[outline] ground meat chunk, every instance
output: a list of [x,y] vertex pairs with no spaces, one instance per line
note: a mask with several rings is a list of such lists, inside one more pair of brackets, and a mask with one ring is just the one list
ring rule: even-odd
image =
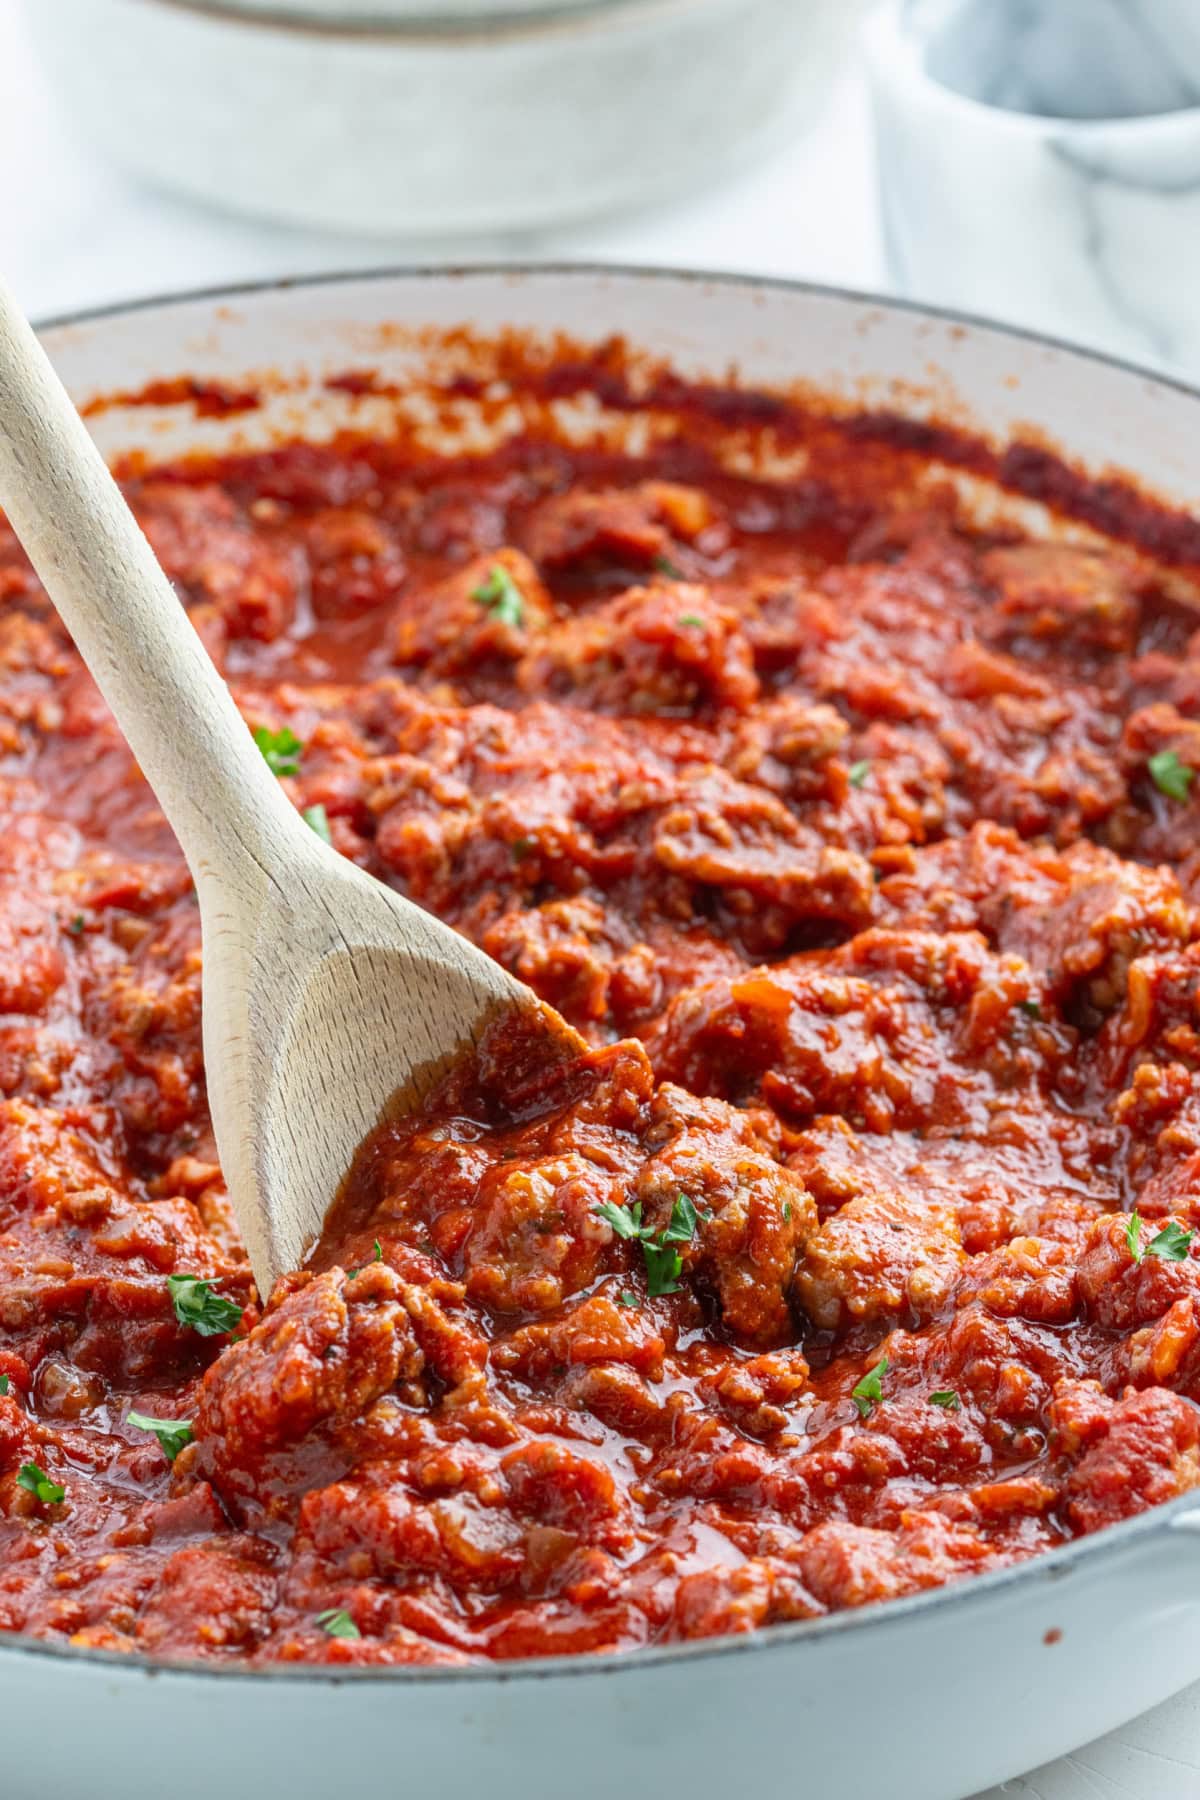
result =
[[256,532],[251,521],[223,488],[214,484],[151,480],[140,485],[132,498],[136,515],[167,575],[180,587],[190,604],[212,604],[233,637],[273,641],[290,624],[304,579],[302,558],[298,550]]
[[1088,844],[1075,845],[1061,860],[1059,894],[1037,905],[1013,909],[999,934],[1005,947],[1046,968],[1045,986],[1061,1001],[1081,988],[1094,1011],[1105,1012],[1123,1000],[1131,961],[1149,951],[1163,950],[1182,943],[1189,928],[1189,914],[1174,876],[1166,869],[1146,869],[1120,860]]
[[603,1266],[611,1235],[599,1218],[597,1208],[623,1194],[610,1175],[579,1154],[544,1157],[507,1172],[501,1164],[481,1183],[475,1225],[464,1251],[466,1290],[473,1299],[502,1312],[543,1312],[558,1306],[566,1296],[589,1284]]
[[318,617],[355,617],[394,600],[403,588],[408,567],[394,531],[375,514],[363,508],[323,508],[310,515],[305,523],[304,546],[308,560],[312,604]]
[[1107,1398],[1096,1381],[1062,1382],[1050,1410],[1051,1448],[1064,1460],[1066,1509],[1076,1531],[1087,1534],[1200,1485],[1200,1410],[1188,1400],[1160,1389],[1128,1393],[1117,1401]]
[[637,569],[679,555],[682,547],[694,542],[716,548],[724,540],[714,502],[704,492],[663,481],[648,481],[626,490],[572,491],[547,501],[538,511],[526,535],[526,547],[534,562],[547,569],[597,568],[608,564]]
[[860,855],[823,844],[818,834],[798,824],[784,806],[770,796],[733,783],[721,770],[710,768],[695,772],[657,819],[652,842],[654,860],[677,881],[698,890],[715,890],[749,950],[778,949],[798,925],[837,916],[865,924],[874,903],[870,869]]
[[784,694],[765,701],[737,723],[728,767],[733,775],[767,789],[794,803],[818,799],[841,800],[847,791],[838,757],[843,754],[850,735],[849,727],[832,706],[810,705],[793,695]]
[[806,1359],[796,1350],[788,1349],[759,1355],[728,1367],[702,1381],[701,1392],[713,1401],[738,1429],[749,1436],[767,1438],[788,1428],[793,1420],[796,1403],[808,1388],[810,1370]]
[[80,852],[78,833],[66,826],[58,826],[33,818],[17,818],[0,838],[0,1013],[44,1015],[67,974],[70,926],[74,916],[60,898],[58,872],[67,870]]
[[519,684],[530,693],[556,695],[601,711],[681,716],[719,707],[742,710],[757,697],[758,685],[749,649],[734,612],[713,602],[702,586],[674,581],[652,587],[635,587],[601,607],[560,624],[543,634],[518,671]]
[[421,595],[420,604],[402,615],[396,633],[393,655],[398,666],[422,668],[437,676],[466,673],[482,662],[517,663],[532,636],[544,629],[552,613],[548,596],[532,564],[520,551],[504,548],[488,556],[475,558],[432,591]]
[[412,1591],[431,1578],[468,1591],[497,1592],[514,1581],[523,1563],[528,1531],[503,1505],[503,1489],[494,1471],[494,1459],[467,1454],[455,1459],[447,1493],[438,1493],[434,1480],[425,1485],[411,1463],[376,1461],[342,1482],[313,1488],[302,1501],[297,1526],[298,1556],[355,1582],[403,1583]]
[[647,1223],[659,1231],[667,1225],[679,1194],[686,1194],[701,1214],[697,1242],[682,1252],[685,1268],[715,1290],[724,1325],[734,1337],[756,1346],[784,1342],[792,1330],[788,1296],[797,1256],[816,1224],[815,1206],[799,1179],[775,1160],[770,1140],[752,1118],[716,1101],[704,1101],[669,1085],[660,1089],[651,1111],[647,1147],[661,1144],[639,1172],[632,1190]]
[[196,1416],[196,1466],[232,1509],[253,1520],[287,1515],[320,1466],[347,1460],[347,1450],[340,1438],[373,1403],[400,1379],[415,1379],[423,1365],[397,1279],[381,1262],[349,1278],[334,1270],[312,1278],[296,1277],[283,1285],[272,1307],[243,1343],[230,1348],[205,1377]]
[[538,1383],[558,1370],[564,1372],[580,1367],[621,1364],[654,1381],[661,1380],[666,1346],[646,1310],[619,1304],[617,1286],[573,1302],[551,1321],[521,1326],[496,1350],[492,1358],[494,1366],[517,1375],[527,1382]]
[[[1013,1012],[1028,990],[1028,976],[1018,961],[991,958],[975,934],[934,934],[863,931],[843,950],[805,954],[776,965],[686,991],[668,1011],[653,1050],[660,1073],[693,1089],[740,1100],[757,1091],[786,1116],[803,1124],[819,1112],[837,1112],[876,1131],[919,1125],[953,1113],[965,1125],[973,1109],[972,1095],[981,1096],[996,1078],[1012,1086],[1031,1068],[1009,1030]],[[938,1044],[948,1034],[956,1040],[957,1083],[953,1097],[940,1085]]]
[[[1191,1254],[1182,1222],[1156,1219],[1149,1223],[1117,1215],[1102,1217],[1094,1222],[1078,1265],[1078,1285],[1088,1315],[1107,1328],[1126,1333],[1156,1321],[1179,1301],[1200,1302],[1200,1260]],[[1161,1231],[1173,1226],[1181,1234],[1187,1253],[1178,1261],[1147,1251]],[[1135,1259],[1130,1239],[1137,1247],[1140,1260]]]
[[965,1260],[955,1213],[945,1200],[908,1190],[868,1192],[848,1202],[808,1240],[796,1279],[796,1297],[816,1326],[833,1330],[851,1320],[913,1323],[936,1315],[952,1288]]
[[492,924],[483,937],[483,948],[578,1027],[604,1019],[609,1009],[609,989],[619,950],[612,940],[609,916],[597,902],[582,896],[573,899],[548,901],[536,907],[509,910]]
[[686,1640],[746,1632],[764,1625],[817,1616],[821,1610],[793,1569],[779,1558],[753,1558],[732,1568],[719,1566],[683,1577],[678,1587],[675,1605],[675,1624],[679,1636]]
[[1139,600],[1142,582],[1133,560],[1124,561],[1109,549],[1099,551],[1062,544],[1020,544],[989,551],[981,560],[981,573],[997,587],[998,599],[993,617],[996,635],[1009,642],[1024,638],[1052,642],[1074,652],[1128,653],[1133,647],[1140,614]]
[[802,1539],[797,1560],[807,1588],[822,1604],[831,1607],[855,1606],[932,1587],[969,1574],[988,1558],[987,1546],[977,1533],[932,1514],[911,1514],[896,1533],[836,1521],[817,1526]]
[[218,1651],[252,1651],[269,1630],[279,1588],[269,1549],[260,1538],[227,1536],[181,1548],[170,1557],[136,1626],[136,1647],[150,1654],[185,1658]]

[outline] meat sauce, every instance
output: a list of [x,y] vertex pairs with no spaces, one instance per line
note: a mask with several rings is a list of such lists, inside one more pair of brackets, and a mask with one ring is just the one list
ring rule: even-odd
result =
[[1136,555],[969,529],[946,494],[914,506],[883,489],[852,504],[804,485],[740,478],[664,449],[638,460],[521,437],[487,458],[440,463],[367,443],[294,448],[134,476],[129,498],[289,794],[340,850],[464,932],[564,1014],[589,1043],[584,1060],[543,1080],[499,1037],[420,1114],[373,1137],[312,1265],[256,1296],[215,1157],[201,1062],[198,913],[187,870],[137,768],[10,535],[0,557],[0,1628],[80,1645],[217,1661],[448,1664],[691,1639],[809,1618],[997,1569],[1136,1513],[1200,1481],[1200,943],[1200,636],[1178,585]]

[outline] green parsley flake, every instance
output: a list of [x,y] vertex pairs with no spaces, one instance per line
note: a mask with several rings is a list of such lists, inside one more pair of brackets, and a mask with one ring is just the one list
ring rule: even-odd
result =
[[1187,1230],[1172,1219],[1158,1232],[1148,1245],[1143,1247],[1141,1241],[1142,1220],[1136,1209],[1129,1217],[1125,1232],[1126,1245],[1135,1264],[1140,1264],[1145,1256],[1152,1256],[1168,1262],[1181,1262],[1187,1258],[1190,1244],[1195,1234],[1194,1230]]
[[870,771],[871,765],[870,760],[862,759],[853,763],[848,770],[848,776],[849,784],[855,788],[861,788],[864,784]]
[[1130,1255],[1135,1263],[1140,1263],[1144,1254],[1141,1245],[1141,1228],[1142,1222],[1139,1214],[1135,1208],[1128,1218],[1125,1230],[1125,1239]]
[[329,822],[325,806],[321,804],[316,804],[303,809],[302,816],[305,822],[316,835],[326,844],[332,845],[332,840]]
[[885,1355],[873,1368],[869,1370],[852,1390],[852,1395],[860,1416],[864,1420],[869,1417],[875,1405],[882,1401],[882,1380],[890,1368],[889,1360]]
[[647,1280],[647,1290],[650,1297],[665,1296],[679,1291],[679,1281],[683,1267],[682,1253],[672,1244],[661,1241],[648,1240],[643,1242],[642,1248]]
[[704,629],[706,622],[702,616],[690,613],[688,614],[680,615],[677,621],[678,626],[682,628],[693,628]]
[[65,1489],[51,1480],[39,1466],[30,1462],[21,1466],[17,1479],[18,1486],[34,1495],[42,1504],[53,1505],[61,1502],[65,1496]]
[[790,1222],[792,1215],[792,1206],[790,1201],[784,1201],[782,1208],[782,1217],[785,1222]]
[[362,1635],[347,1610],[331,1608],[318,1614],[315,1623],[328,1635],[336,1638],[351,1639],[359,1639]]
[[670,1221],[662,1234],[663,1242],[690,1243],[694,1236],[699,1219],[697,1208],[690,1198],[681,1192],[677,1197],[673,1205]]
[[0,1397],[4,1397],[8,1395],[10,1390],[10,1382],[7,1374],[0,1374]]
[[617,1297],[617,1304],[624,1308],[632,1308],[637,1306],[637,1300],[636,1295],[627,1290],[622,1290]]
[[272,773],[277,777],[298,775],[300,768],[300,761],[304,748],[302,741],[286,726],[275,732],[266,727],[256,727],[252,733],[254,741]]
[[594,1210],[598,1216],[606,1220],[619,1237],[625,1240],[633,1240],[640,1237],[642,1206],[640,1200],[627,1210],[609,1200],[598,1204]]
[[689,1197],[681,1192],[675,1200],[668,1225],[658,1234],[642,1223],[642,1203],[638,1200],[628,1210],[608,1201],[599,1204],[595,1209],[624,1241],[639,1241],[642,1249],[649,1296],[658,1297],[679,1291],[679,1280],[683,1266],[682,1254],[676,1246],[692,1242],[701,1215]]
[[[372,1259],[372,1263],[382,1262],[383,1258],[382,1246],[377,1238],[374,1242],[374,1253]],[[362,1272],[362,1267],[346,1270],[346,1280],[352,1279]],[[432,1250],[432,1244],[427,1247]],[[363,1266],[372,1266],[368,1264]]]
[[519,628],[524,622],[525,600],[521,590],[507,569],[497,562],[492,568],[486,581],[472,591],[471,598],[491,613],[493,617],[506,626]]
[[157,1439],[160,1447],[169,1461],[173,1462],[183,1448],[193,1440],[193,1430],[191,1421],[157,1418],[131,1410],[126,1416],[126,1423],[137,1429],[153,1433]]
[[960,1410],[961,1406],[960,1398],[955,1390],[939,1390],[928,1395],[931,1403],[946,1410],[955,1411]]
[[1024,998],[1017,1001],[1018,1008],[1032,1018],[1040,1019],[1042,1015],[1040,1004],[1038,1000],[1031,998]]
[[1155,786],[1164,796],[1181,803],[1187,802],[1196,771],[1188,765],[1182,763],[1174,750],[1167,749],[1150,756],[1147,766]]
[[77,913],[71,920],[68,926],[68,930],[70,934],[76,937],[80,937],[84,933],[86,921],[83,913]]
[[671,559],[664,555],[659,555],[654,558],[653,566],[657,572],[662,574],[670,579],[679,580],[684,579],[683,572]]
[[1145,1254],[1154,1256],[1166,1261],[1175,1262],[1183,1261],[1187,1258],[1189,1246],[1195,1234],[1193,1230],[1187,1230],[1171,1219],[1151,1241],[1146,1250]]
[[518,863],[524,861],[532,854],[536,847],[534,840],[526,836],[515,840],[510,847],[513,860]]
[[175,1275],[167,1278],[167,1284],[176,1318],[181,1325],[195,1329],[202,1336],[220,1335],[236,1328],[242,1319],[243,1309],[235,1302],[216,1293],[209,1281],[190,1275]]

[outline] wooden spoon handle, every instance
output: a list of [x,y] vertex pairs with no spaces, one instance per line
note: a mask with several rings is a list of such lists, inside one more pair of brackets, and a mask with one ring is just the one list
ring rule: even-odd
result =
[[198,885],[252,859],[266,873],[277,861],[282,833],[312,840],[260,755],[226,687],[18,304],[0,281],[0,502],[174,828]]

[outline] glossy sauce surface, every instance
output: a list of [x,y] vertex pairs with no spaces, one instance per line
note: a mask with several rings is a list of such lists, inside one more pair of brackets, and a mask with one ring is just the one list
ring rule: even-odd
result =
[[[638,463],[521,438],[492,459],[439,466],[375,446],[294,449],[134,479],[132,502],[252,726],[300,740],[281,779],[299,807],[323,807],[335,846],[465,932],[563,1012],[593,1046],[580,1068],[541,1082],[513,1044],[495,1040],[424,1115],[372,1140],[319,1255],[260,1307],[232,1222],[207,1121],[200,1045],[198,917],[188,875],[150,794],[11,537],[0,538],[0,1483],[0,1627],[144,1654],[257,1660],[444,1662],[609,1649],[751,1629],[960,1579],[1125,1517],[1200,1482],[1200,1100],[1200,950],[1196,945],[1200,642],[1181,590],[1134,556],[972,534],[951,504],[733,479],[679,448]],[[243,1313],[237,1331],[198,1332],[167,1282],[198,1277]],[[191,1424],[174,1464],[129,1412]]]

